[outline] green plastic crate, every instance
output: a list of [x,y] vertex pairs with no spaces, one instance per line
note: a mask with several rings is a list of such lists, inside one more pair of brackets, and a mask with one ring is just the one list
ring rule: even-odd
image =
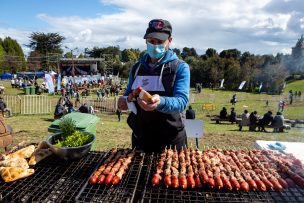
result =
[[89,132],[96,135],[96,126],[100,119],[96,116],[91,114],[77,112],[73,112],[63,116],[63,117],[52,122],[53,123],[49,126],[48,131],[54,133],[60,132],[59,125],[62,119],[67,118],[71,118],[75,123],[77,131],[78,130]]
[[30,89],[30,93],[31,95],[35,95],[36,94],[36,90],[35,86],[31,86]]
[[30,87],[25,87],[24,90],[25,95],[30,95],[31,92]]

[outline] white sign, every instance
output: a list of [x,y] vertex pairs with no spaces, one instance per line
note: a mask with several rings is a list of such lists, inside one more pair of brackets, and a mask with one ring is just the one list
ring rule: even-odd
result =
[[245,81],[241,82],[241,83],[238,89],[241,90],[242,90],[243,86],[245,85],[246,81]]
[[261,91],[262,87],[262,82],[259,87],[259,91]]
[[45,74],[45,78],[46,86],[48,90],[48,93],[54,93],[54,86],[52,78],[53,77],[49,74]]
[[187,137],[198,138],[204,137],[203,136],[203,121],[201,120],[185,119],[184,121],[186,133],[187,135]]
[[221,81],[220,88],[223,88],[224,80],[223,78]]

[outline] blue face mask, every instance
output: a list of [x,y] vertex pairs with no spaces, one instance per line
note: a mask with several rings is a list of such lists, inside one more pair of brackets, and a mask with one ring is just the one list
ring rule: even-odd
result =
[[148,42],[147,43],[147,52],[151,58],[158,59],[164,56],[166,52],[166,46],[163,44],[158,45],[154,45]]

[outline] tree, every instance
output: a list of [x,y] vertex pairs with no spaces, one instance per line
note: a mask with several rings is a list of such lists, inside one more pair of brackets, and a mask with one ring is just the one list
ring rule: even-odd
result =
[[239,50],[235,49],[227,49],[229,50],[224,50],[221,52],[220,53],[220,57],[225,58],[232,58],[238,60],[240,59],[241,53]]
[[226,87],[227,89],[234,90],[237,88],[241,81],[239,75],[240,77],[240,69],[241,69],[239,61],[234,59],[235,58],[224,58],[226,59],[222,59],[224,63],[224,67],[225,71],[224,70],[225,75],[224,75]]
[[16,40],[13,39],[9,37],[7,37],[3,40],[2,45],[5,52],[4,66],[8,68],[6,69],[10,72],[15,73],[19,71],[23,71],[26,70],[26,64],[23,51],[21,47]]
[[184,47],[181,54],[182,58],[184,59],[189,56],[197,57],[198,56],[196,50],[193,48]]
[[64,39],[66,38],[57,33],[45,33],[47,34],[40,32],[33,32],[30,36],[30,42],[27,46],[31,48],[32,51],[39,52],[41,57],[42,57],[42,68],[46,70],[48,68],[49,62],[49,55],[58,54],[60,55],[64,52],[61,48],[61,44]]
[[80,53],[78,57],[79,58],[85,58],[85,55],[82,53]]
[[98,58],[102,57],[103,54],[110,54],[114,56],[112,57],[119,56],[120,56],[120,51],[119,46],[110,46],[103,48],[97,47],[93,47],[93,49],[88,49],[86,50],[86,54],[90,55],[88,56],[91,57]]
[[180,56],[181,58],[181,53],[180,49],[176,48],[174,48],[173,50],[179,58]]
[[213,57],[217,55],[217,54],[216,50],[212,48],[208,48],[205,53],[206,57]]
[[139,49],[124,49],[121,53],[121,61],[124,62],[133,62],[137,61],[140,53]]
[[119,71],[121,79],[122,78],[128,78],[131,68],[134,64],[133,62],[126,62],[126,63],[122,65],[121,69]]
[[29,70],[34,71],[41,70],[42,66],[41,68],[41,54],[37,51],[31,51],[27,59],[27,63],[28,63]]
[[28,45],[32,50],[37,51],[42,54],[46,55],[47,51],[49,53],[63,53],[61,46],[62,41],[66,38],[57,33],[49,33],[33,32],[30,36],[30,44]]
[[271,64],[273,65],[269,65],[262,69],[262,70],[259,76],[260,79],[263,84],[264,88],[268,93],[275,94],[280,94],[282,90],[283,86],[285,80],[288,75],[288,73],[286,69],[283,65],[279,64]]
[[7,71],[4,65],[5,53],[5,51],[2,45],[2,40],[0,37],[0,71],[1,69],[0,73],[2,73],[7,72]]

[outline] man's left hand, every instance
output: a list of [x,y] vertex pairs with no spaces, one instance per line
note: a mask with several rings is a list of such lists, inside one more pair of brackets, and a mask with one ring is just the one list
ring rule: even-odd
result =
[[151,101],[150,103],[149,101],[149,103],[141,99],[137,98],[138,103],[141,108],[146,111],[151,111],[155,110],[158,105],[159,105],[160,101],[160,96],[157,94],[156,94],[152,96]]

